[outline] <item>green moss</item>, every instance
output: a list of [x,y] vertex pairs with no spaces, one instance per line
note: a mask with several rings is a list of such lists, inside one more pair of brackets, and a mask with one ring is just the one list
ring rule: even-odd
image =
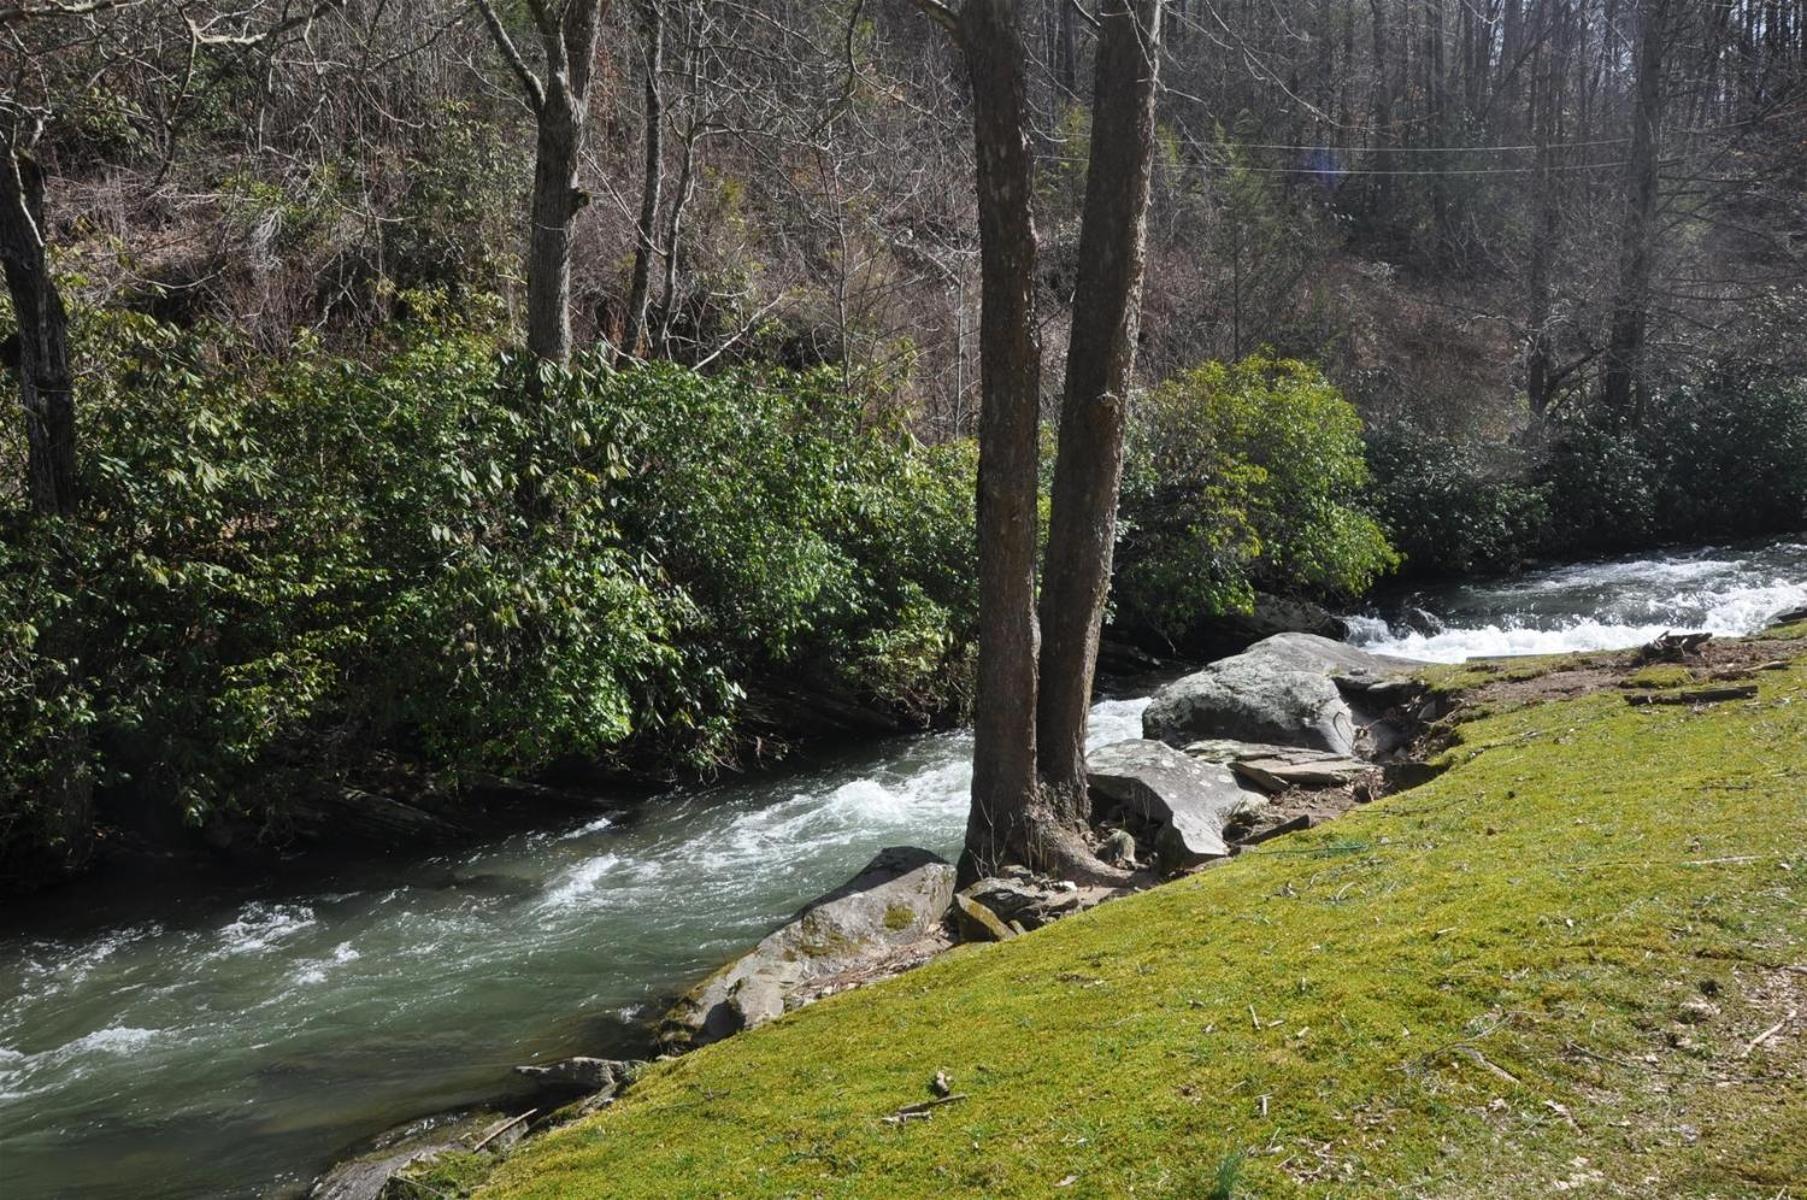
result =
[[1520,682],[1535,679],[1559,670],[1593,665],[1596,660],[1590,656],[1560,654],[1474,660],[1458,664],[1435,665],[1422,670],[1419,675],[1433,691],[1444,693],[1461,692],[1495,682]]
[[[1535,1198],[1583,1187],[1588,1195],[1759,1197],[1796,1194],[1807,1177],[1807,1040],[1793,1033],[1744,1049],[1798,1001],[1807,905],[1807,665],[1765,675],[1757,704],[1634,710],[1615,691],[1518,709],[1463,725],[1450,770],[1424,786],[1360,809],[1324,829],[1267,844],[1218,869],[1080,915],[1007,944],[964,948],[886,984],[828,999],[772,1026],[652,1068],[621,1104],[519,1151],[477,1194],[497,1200],[586,1197],[1199,1197],[1225,1176],[1237,1196]],[[970,1098],[900,1127],[881,1118],[921,1099],[939,1068]]]
[[1680,688],[1694,681],[1695,676],[1690,668],[1677,664],[1654,664],[1643,668],[1626,677],[1622,682],[1622,686],[1629,688],[1664,689]]
[[427,1161],[405,1168],[387,1184],[383,1194],[384,1200],[423,1200],[427,1198],[467,1197],[488,1178],[495,1168],[497,1160],[489,1154],[464,1151],[447,1151]]
[[894,932],[900,932],[909,928],[916,923],[916,912],[907,905],[892,905],[887,908],[884,919],[884,925],[887,930]]
[[1789,624],[1779,626],[1755,635],[1757,640],[1807,640],[1807,619]]

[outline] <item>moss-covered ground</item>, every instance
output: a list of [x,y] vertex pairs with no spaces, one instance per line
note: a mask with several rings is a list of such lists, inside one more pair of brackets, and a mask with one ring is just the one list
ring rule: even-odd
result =
[[[1631,708],[1617,689],[1497,712],[1460,726],[1446,774],[1311,832],[1270,843],[1187,880],[1114,903],[1007,944],[965,948],[891,982],[824,1001],[756,1032],[655,1067],[617,1107],[539,1140],[503,1164],[480,1195],[506,1199],[594,1197],[1544,1197],[1548,1196],[1807,1198],[1807,664],[1761,673],[1759,699],[1704,707]],[[923,1099],[939,1069],[968,1097],[921,1120],[891,1125],[882,1118]]]

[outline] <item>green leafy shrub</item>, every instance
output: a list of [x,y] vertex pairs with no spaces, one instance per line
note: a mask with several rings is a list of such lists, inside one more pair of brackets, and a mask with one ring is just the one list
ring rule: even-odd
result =
[[1256,355],[1232,365],[1213,362],[1173,378],[1137,401],[1129,428],[1115,594],[1117,623],[1177,640],[1203,618],[1248,609],[1256,588],[1334,596],[1360,593],[1398,561],[1381,528],[1361,504],[1368,479],[1358,416],[1336,389],[1308,364]]
[[1807,384],[1798,379],[1750,379],[1714,370],[1692,385],[1649,397],[1635,420],[1604,411],[1597,402],[1579,402],[1559,410],[1523,447],[1481,444],[1429,434],[1408,424],[1392,424],[1369,433],[1368,457],[1374,480],[1374,504],[1414,573],[1437,574],[1516,570],[1533,557],[1624,551],[1665,542],[1729,540],[1807,528]]
[[[193,822],[224,808],[279,820],[291,788],[398,754],[436,773],[476,768],[528,771],[570,755],[706,769],[736,753],[744,688],[766,673],[824,680],[916,717],[959,706],[973,619],[970,452],[927,449],[818,377],[738,372],[709,377],[669,366],[621,372],[588,358],[528,385],[527,368],[500,354],[493,324],[415,295],[420,323],[395,329],[363,361],[328,355],[304,342],[279,359],[254,353],[221,329],[178,330],[137,314],[80,315],[83,513],[64,526],[25,522],[12,497],[0,562],[0,842],[44,843],[37,789],[86,754],[115,798],[177,806]],[[18,458],[17,429],[4,430],[0,452]]]
[[1408,423],[1396,422],[1369,431],[1366,455],[1373,479],[1371,501],[1409,571],[1426,575],[1450,575],[1481,571],[1511,571],[1535,555],[1550,515],[1543,487],[1524,481],[1522,455],[1512,447],[1484,446],[1432,434]]

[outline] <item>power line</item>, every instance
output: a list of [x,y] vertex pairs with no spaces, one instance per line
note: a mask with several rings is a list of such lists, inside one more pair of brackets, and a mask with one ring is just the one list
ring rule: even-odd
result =
[[[1173,169],[1188,172],[1241,172],[1253,174],[1364,176],[1429,176],[1444,177],[1502,175],[1620,169],[1629,165],[1628,160],[1593,163],[1499,168],[1419,169],[1382,169],[1328,166],[1276,167],[1259,167],[1206,162],[1177,164]],[[1073,166],[1085,166],[1087,159],[1055,157],[1043,161]],[[1668,160],[1668,166],[1679,160]]]

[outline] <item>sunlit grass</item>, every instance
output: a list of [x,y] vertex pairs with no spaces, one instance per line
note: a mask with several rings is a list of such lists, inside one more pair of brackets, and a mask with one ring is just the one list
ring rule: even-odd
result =
[[[1464,725],[1447,774],[1318,830],[1264,846],[1225,866],[997,946],[967,948],[887,984],[833,998],[758,1031],[654,1068],[619,1106],[531,1145],[502,1167],[481,1195],[498,1197],[1333,1196],[1541,1197],[1577,1189],[1584,1195],[1774,1197],[1807,1187],[1807,1074],[1799,1024],[1745,1052],[1807,989],[1807,950],[1807,668],[1767,674],[1759,700],[1705,708],[1631,709],[1616,692],[1524,708]],[[927,1096],[937,1069],[970,1098],[900,1127],[881,1118]]]

